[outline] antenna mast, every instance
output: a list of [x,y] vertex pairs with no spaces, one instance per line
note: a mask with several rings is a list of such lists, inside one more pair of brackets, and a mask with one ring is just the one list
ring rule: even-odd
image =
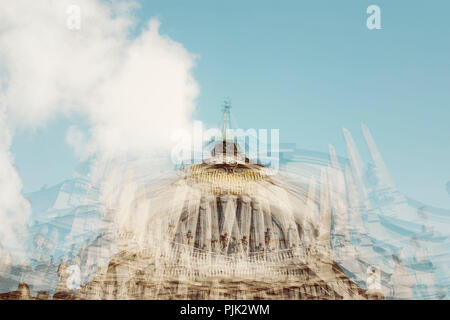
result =
[[229,97],[226,97],[223,104],[223,110],[222,108],[223,114],[222,134],[224,141],[228,140],[227,139],[227,134],[226,136],[227,129],[230,129],[231,119],[231,112],[230,114],[231,108],[231,101]]

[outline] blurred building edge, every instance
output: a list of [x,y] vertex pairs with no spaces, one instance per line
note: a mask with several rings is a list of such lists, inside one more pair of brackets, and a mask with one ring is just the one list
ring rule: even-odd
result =
[[0,300],[28,300],[32,299],[31,295],[30,294],[30,290],[29,286],[25,283],[20,283],[16,291],[0,294]]
[[20,283],[16,291],[5,293],[0,294],[0,300],[49,300],[52,298],[51,295],[44,291],[38,291],[36,295],[34,296],[31,295],[29,286],[25,283]]
[[[182,168],[175,179],[162,175],[150,183],[133,174],[129,160],[116,163],[104,171],[109,181],[105,185],[115,189],[107,194],[106,202],[114,205],[99,206],[99,188],[84,181],[82,175],[57,187],[44,189],[29,197],[35,209],[42,206],[42,214],[37,214],[32,249],[37,264],[18,267],[0,259],[0,285],[8,291],[14,290],[19,282],[28,282],[32,291],[46,289],[52,294],[56,291],[55,299],[167,299],[199,296],[206,298],[223,297],[298,299],[326,298],[331,299],[363,299],[380,297],[378,290],[388,299],[442,299],[448,297],[450,245],[448,234],[450,219],[449,211],[426,206],[401,194],[395,185],[368,128],[363,125],[362,130],[371,161],[365,167],[349,130],[343,129],[348,157],[339,156],[330,144],[328,153],[295,149],[295,145],[279,145],[280,169],[278,175],[267,175],[264,165],[250,162],[240,145],[228,140],[211,143],[212,157]],[[81,260],[81,290],[70,290],[60,271],[77,257]],[[369,284],[374,282],[367,270],[373,267],[378,269],[376,288]],[[229,127],[229,107],[227,111],[223,128]],[[223,150],[231,149],[230,156],[223,156]],[[109,223],[114,229],[105,228]]]
[[[70,292],[66,288],[66,279],[62,276],[54,299],[325,299],[384,299],[382,292],[367,291],[352,281],[332,258],[330,244],[330,214],[326,211],[321,219],[315,219],[308,200],[313,196],[301,187],[293,193],[291,189],[297,187],[280,175],[268,176],[263,165],[250,163],[246,157],[239,154],[237,146],[229,141],[217,142],[212,157],[201,164],[184,167],[185,175],[173,183],[162,188],[156,195],[146,191],[146,185],[132,195],[132,204],[117,211],[118,250],[105,269],[99,271],[93,279],[79,290]],[[233,149],[232,156],[223,153],[231,143]]]

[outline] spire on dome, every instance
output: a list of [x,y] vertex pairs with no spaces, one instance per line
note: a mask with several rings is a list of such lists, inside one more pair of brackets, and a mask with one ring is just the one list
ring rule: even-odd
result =
[[223,110],[222,108],[223,113],[223,117],[222,130],[223,140],[226,141],[227,139],[227,130],[230,129],[231,121],[231,101],[229,97],[226,97],[223,104]]

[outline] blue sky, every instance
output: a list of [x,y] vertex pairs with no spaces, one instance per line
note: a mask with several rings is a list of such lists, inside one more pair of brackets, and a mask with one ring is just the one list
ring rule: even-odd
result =
[[[326,152],[329,143],[335,144],[338,154],[345,155],[342,127],[350,129],[364,159],[368,159],[359,124],[366,123],[371,130],[389,170],[400,190],[408,196],[431,205],[450,209],[450,197],[444,185],[450,180],[450,40],[450,2],[445,0],[423,1],[370,1],[358,0],[336,1],[180,1],[143,1],[137,16],[142,23],[154,16],[161,20],[160,32],[181,43],[188,51],[197,55],[194,75],[201,89],[194,118],[214,126],[219,121],[221,100],[230,95],[233,105],[233,113],[241,128],[279,128],[281,142],[295,142],[299,148]],[[16,133],[13,141],[12,152],[26,192],[37,190],[44,184],[52,185],[70,177],[77,164],[77,157],[65,141],[66,129],[72,124],[79,124],[82,119],[58,117],[52,120],[45,127]],[[380,5],[382,30],[367,30],[366,25],[366,8],[372,4]]]

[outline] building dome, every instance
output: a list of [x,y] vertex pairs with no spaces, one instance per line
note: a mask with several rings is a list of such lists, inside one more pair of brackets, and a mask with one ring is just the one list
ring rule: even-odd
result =
[[[119,235],[118,252],[105,269],[100,271],[95,278],[80,290],[78,294],[81,298],[132,299],[214,299],[219,298],[272,299],[330,299],[349,298],[360,299],[369,298],[365,291],[352,282],[331,258],[329,245],[330,215],[325,213],[319,217],[311,216],[311,206],[316,206],[307,199],[308,190],[290,183],[280,175],[272,175],[267,167],[252,163],[238,152],[237,146],[228,142],[221,142],[215,146],[213,156],[202,163],[184,168],[180,177],[174,181],[160,185],[155,189],[155,185],[140,187],[133,195],[130,205],[119,206],[117,223]],[[231,154],[222,151],[228,148],[232,150]]]

